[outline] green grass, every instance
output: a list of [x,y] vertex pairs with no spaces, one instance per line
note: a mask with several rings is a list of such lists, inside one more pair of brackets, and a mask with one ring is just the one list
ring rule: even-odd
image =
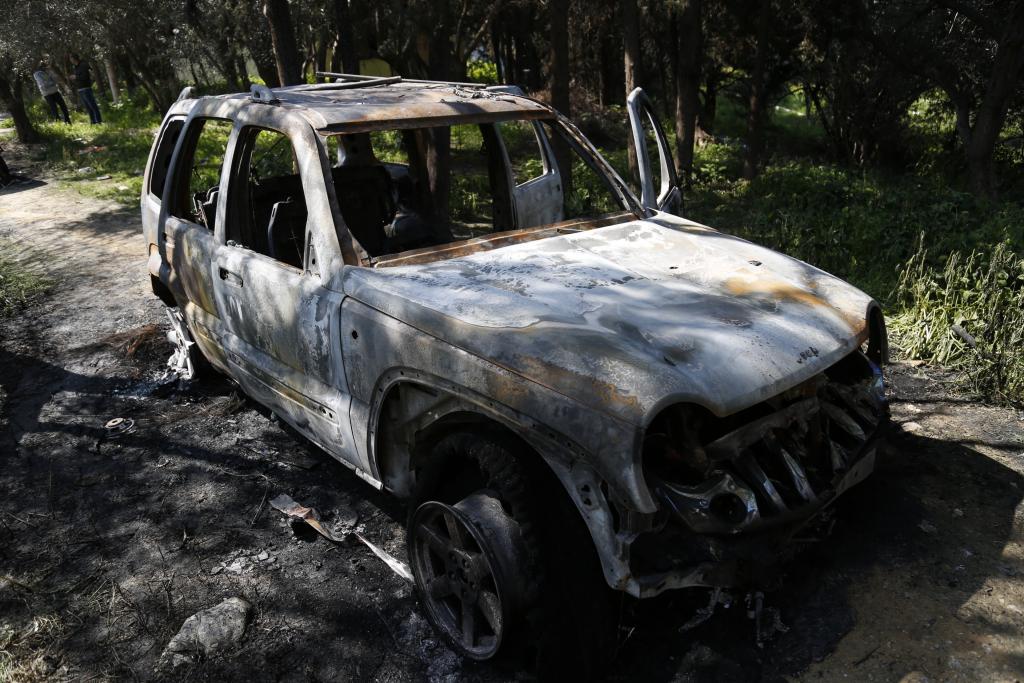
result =
[[86,116],[79,112],[72,114],[72,125],[50,121],[42,103],[36,103],[29,108],[29,113],[45,141],[44,161],[60,174],[63,184],[85,195],[112,200],[128,205],[137,203],[141,192],[142,177],[149,151],[161,117],[138,101],[124,100],[119,105],[101,104],[104,123],[96,126],[89,124]]
[[1024,207],[1014,203],[993,204],[976,200],[972,195],[953,189],[941,177],[911,174],[890,174],[798,160],[789,160],[767,169],[753,182],[738,180],[739,150],[713,144],[698,152],[698,181],[688,196],[685,211],[688,217],[790,254],[853,282],[880,300],[888,300],[897,283],[902,265],[915,254],[919,237],[926,234],[933,259],[940,260],[956,251],[965,251],[1007,240],[1019,248],[1024,242]]
[[930,265],[923,239],[921,247],[902,270],[895,300],[895,314],[889,317],[891,336],[902,352],[911,357],[925,359],[960,371],[963,384],[976,393],[1013,404],[1024,405],[1024,258],[1016,253],[1008,242],[969,252],[954,251],[938,266]]
[[35,298],[45,292],[51,284],[45,277],[33,272],[22,264],[4,254],[4,243],[0,241],[0,318],[7,317],[21,310]]

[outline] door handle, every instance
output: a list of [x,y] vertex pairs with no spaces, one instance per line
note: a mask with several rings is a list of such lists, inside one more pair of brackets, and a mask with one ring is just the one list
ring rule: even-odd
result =
[[244,282],[241,276],[220,266],[219,270],[220,278],[228,284],[239,287],[243,286]]

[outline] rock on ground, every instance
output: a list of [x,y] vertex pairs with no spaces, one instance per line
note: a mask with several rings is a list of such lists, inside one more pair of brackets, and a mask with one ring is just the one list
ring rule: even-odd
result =
[[234,597],[225,600],[216,606],[199,612],[186,619],[178,633],[170,640],[161,657],[161,662],[173,666],[193,662],[200,658],[225,649],[238,644],[244,635],[252,607],[245,599]]

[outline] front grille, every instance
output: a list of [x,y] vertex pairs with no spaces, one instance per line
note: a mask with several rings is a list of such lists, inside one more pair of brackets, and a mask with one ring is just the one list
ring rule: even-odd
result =
[[[880,370],[858,352],[826,372],[772,400],[724,420],[705,415],[696,418],[692,411],[679,411],[654,426],[648,437],[648,478],[656,495],[696,532],[737,533],[757,522],[798,515],[801,508],[815,508],[835,495],[836,487],[864,453],[865,447],[885,417],[886,410]],[[674,429],[664,426],[669,419],[676,425]]]

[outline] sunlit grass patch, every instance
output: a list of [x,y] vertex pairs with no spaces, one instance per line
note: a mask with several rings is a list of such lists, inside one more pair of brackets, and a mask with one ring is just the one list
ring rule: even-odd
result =
[[58,681],[71,680],[66,668],[60,665],[59,653],[51,651],[63,634],[65,627],[61,620],[53,615],[36,616],[25,628],[18,629],[6,624],[0,626],[0,681],[15,683],[27,683],[37,681]]
[[49,288],[51,284],[45,277],[34,272],[4,254],[4,245],[0,242],[0,318],[6,317],[15,313]]
[[895,315],[890,316],[889,326],[894,340],[903,354],[910,358],[921,359],[961,371],[963,383],[969,389],[984,396],[1020,405],[1024,404],[1024,257],[1015,252],[1007,242],[965,253],[957,251],[949,255],[942,266],[930,265],[923,237],[922,246],[902,270],[894,297]]

